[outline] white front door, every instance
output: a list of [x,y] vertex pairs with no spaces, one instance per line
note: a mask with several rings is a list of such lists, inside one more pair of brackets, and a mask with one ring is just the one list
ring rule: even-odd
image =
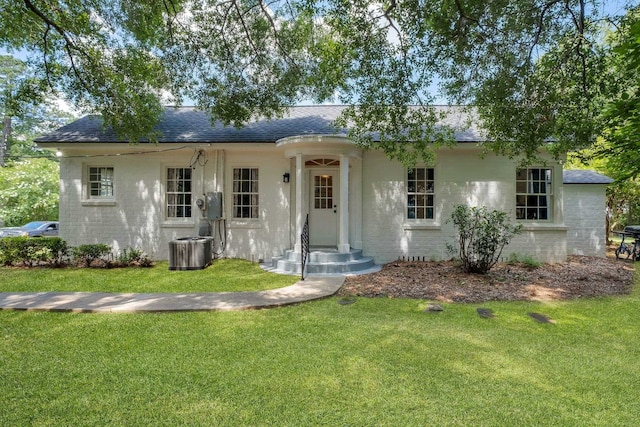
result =
[[309,225],[310,241],[310,245],[315,246],[337,246],[338,228],[339,174],[337,170],[311,170],[310,191]]

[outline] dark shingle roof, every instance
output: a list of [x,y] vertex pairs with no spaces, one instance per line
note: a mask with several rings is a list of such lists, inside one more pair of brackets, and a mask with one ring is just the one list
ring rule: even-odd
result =
[[[219,142],[274,142],[284,137],[307,135],[327,135],[346,134],[346,129],[336,129],[333,125],[334,121],[346,107],[333,105],[292,107],[283,118],[270,120],[260,119],[250,123],[239,129],[229,126],[225,126],[219,122],[212,125],[207,114],[193,107],[167,108],[155,130],[159,132],[158,142],[200,143]],[[111,129],[104,129],[100,116],[86,116],[37,139],[39,143],[74,142],[87,142],[104,143],[125,142]],[[474,142],[484,140],[477,128],[463,128],[466,116],[452,106],[449,110],[454,112],[444,122],[460,130],[454,135],[459,142]],[[436,107],[441,110],[450,107]]]
[[563,170],[563,184],[609,184],[613,182],[613,179],[603,175],[591,170]]

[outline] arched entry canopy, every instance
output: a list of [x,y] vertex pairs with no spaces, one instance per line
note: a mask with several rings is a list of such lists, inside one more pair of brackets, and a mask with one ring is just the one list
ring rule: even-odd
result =
[[[296,240],[294,246],[294,252],[301,252],[301,233],[306,215],[310,214],[310,225],[312,229],[323,230],[321,240],[318,232],[317,242],[323,245],[336,245],[339,252],[348,253],[352,247],[361,249],[361,207],[362,202],[361,179],[361,167],[356,168],[358,176],[350,176],[350,166],[352,161],[361,162],[362,149],[344,135],[300,135],[283,138],[275,142],[276,146],[283,149],[286,157],[295,160],[295,208],[294,223]],[[350,223],[356,225],[354,230],[350,230]],[[350,211],[349,204],[356,208]],[[334,226],[336,234],[333,238]]]

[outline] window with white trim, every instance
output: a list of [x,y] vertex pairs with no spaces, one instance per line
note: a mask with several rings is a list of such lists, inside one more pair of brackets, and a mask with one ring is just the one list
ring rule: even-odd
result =
[[88,179],[87,180],[87,192],[88,198],[114,198],[114,167],[96,166],[89,166],[87,172]]
[[434,177],[434,168],[409,168],[407,172],[407,218],[411,220],[429,220],[434,219],[434,204],[435,200],[434,187],[435,182]]
[[192,217],[192,168],[169,167],[166,171],[166,219],[180,219]]
[[233,210],[233,218],[238,219],[259,219],[259,172],[258,168],[233,168],[232,188]]
[[521,220],[549,220],[551,217],[552,195],[552,168],[522,168],[516,170],[516,219]]

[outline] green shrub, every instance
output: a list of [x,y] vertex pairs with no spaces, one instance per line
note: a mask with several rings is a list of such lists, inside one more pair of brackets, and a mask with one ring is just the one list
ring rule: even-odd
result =
[[57,266],[63,264],[63,260],[69,250],[65,241],[57,237],[47,238],[7,237],[6,237],[0,240],[0,262],[5,265],[23,265],[27,266],[42,265]]
[[52,257],[52,249],[45,247],[29,246],[27,249],[27,262],[29,266],[37,265],[41,263],[45,262]]
[[515,253],[511,253],[508,258],[507,264],[514,265],[519,264],[531,269],[539,268],[542,264],[542,263],[529,255],[523,255]]
[[[485,207],[470,207],[462,205],[457,205],[451,215],[451,219],[458,231],[458,246],[457,250],[464,270],[469,273],[475,273],[486,274],[499,260],[504,246],[508,244],[513,236],[520,233],[522,225],[511,225],[507,213],[496,210],[490,211]],[[456,252],[455,246],[449,245],[449,251]]]
[[86,245],[81,245],[73,249],[73,254],[75,261],[83,263],[85,267],[90,267],[93,262],[97,260],[102,260],[106,261],[106,256],[110,254],[112,249],[109,245],[103,244],[84,244]]
[[18,265],[29,267],[44,265],[51,266],[60,266],[69,262],[68,255],[71,254],[74,263],[87,267],[97,266],[96,261],[101,261],[100,266],[105,267],[122,267],[135,266],[148,267],[153,265],[153,261],[140,249],[126,248],[119,255],[114,262],[111,258],[112,248],[105,244],[87,244],[70,249],[64,240],[57,237],[46,238],[7,237],[0,239],[0,263],[7,266]]
[[26,244],[27,238],[23,237],[7,237],[0,239],[0,259],[4,265],[8,266],[17,264],[26,258]]
[[136,266],[147,267],[151,266],[153,262],[143,250],[139,248],[124,248],[119,254],[117,258],[117,264],[122,267],[131,266]]

